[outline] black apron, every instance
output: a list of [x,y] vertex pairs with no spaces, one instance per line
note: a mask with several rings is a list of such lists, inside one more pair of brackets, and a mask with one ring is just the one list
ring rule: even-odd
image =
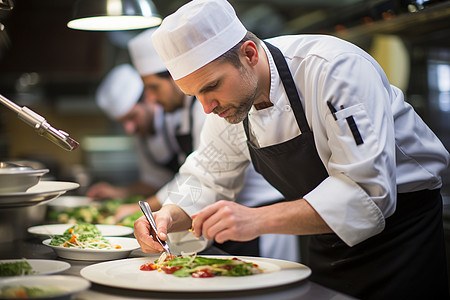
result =
[[[173,148],[168,132],[165,121],[165,112],[163,112],[163,126],[162,130],[165,142],[169,149],[171,153],[171,158],[167,162],[163,163],[157,161],[146,145],[146,138],[140,138],[141,147],[144,149],[146,158],[152,163],[159,166],[164,167],[170,170],[174,173],[178,172],[179,169],[183,162],[179,162],[179,153]],[[196,98],[193,97],[191,103],[189,110],[189,131],[184,134],[176,134],[175,137],[179,148],[184,155],[187,156],[192,153],[193,149],[193,139],[192,135],[193,129],[193,108]],[[176,130],[176,132],[178,131],[179,125]]]
[[[306,264],[312,268],[311,280],[344,293],[363,299],[448,299],[448,292],[442,220],[442,201],[439,190],[431,191],[427,190],[398,195],[396,214],[386,219],[385,231],[352,247],[347,246],[336,234],[316,235],[309,237]],[[247,117],[243,122],[251,158],[256,170],[260,173],[289,200],[300,199],[324,180],[328,175],[317,153],[312,132],[309,128],[299,96],[284,56],[278,48],[266,43],[272,55],[302,134],[288,141],[263,148],[257,148],[250,142],[248,121]]]

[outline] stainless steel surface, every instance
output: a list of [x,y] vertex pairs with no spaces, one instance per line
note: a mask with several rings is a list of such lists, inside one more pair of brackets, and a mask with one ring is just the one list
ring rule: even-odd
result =
[[149,222],[152,229],[153,229],[154,235],[154,236],[168,254],[172,254],[167,243],[160,240],[157,233],[157,227],[150,207],[148,203],[144,201],[139,201],[139,205],[143,213],[146,217]]
[[[227,299],[250,300],[271,300],[275,299],[280,300],[296,299],[301,300],[347,300],[356,299],[317,284],[306,279],[287,285],[277,287],[244,291],[226,292],[194,292],[190,293],[172,292],[159,292],[141,291],[109,287],[97,284],[93,284],[88,290],[81,292],[74,297],[75,300],[108,299],[116,300],[129,299]],[[33,259],[51,259],[65,261],[71,264],[71,268],[59,274],[81,276],[80,271],[85,267],[93,264],[96,262],[69,260],[58,258],[54,252],[49,248],[42,245],[40,240],[36,238],[28,237],[5,243],[0,243],[0,259],[26,258]],[[210,254],[215,255],[227,254],[217,248],[212,247],[199,254],[204,255]],[[141,257],[147,255],[138,250],[134,250],[129,257]],[[153,284],[149,281],[149,285]]]
[[53,127],[41,116],[30,109],[26,107],[21,107],[16,104],[2,95],[0,93],[0,102],[9,108],[17,113],[19,118],[32,127],[36,130],[38,134],[45,137],[62,148],[68,151],[75,150],[80,145],[74,139],[70,138],[68,134],[62,130],[58,130]]

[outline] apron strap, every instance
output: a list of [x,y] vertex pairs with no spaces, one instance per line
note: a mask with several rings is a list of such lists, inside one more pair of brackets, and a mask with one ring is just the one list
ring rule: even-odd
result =
[[265,41],[264,42],[271,53],[275,62],[279,75],[282,80],[283,85],[291,105],[299,127],[302,133],[310,131],[310,128],[308,124],[300,98],[290,71],[284,56],[280,50],[276,47]]

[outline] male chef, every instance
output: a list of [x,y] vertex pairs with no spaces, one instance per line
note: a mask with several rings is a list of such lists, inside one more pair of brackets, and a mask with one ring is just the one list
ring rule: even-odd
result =
[[[128,78],[114,75],[107,86],[116,93],[105,91],[105,98],[101,103],[104,111],[109,112],[120,103],[124,106],[133,99],[132,113],[136,107],[152,105],[154,113],[153,124],[143,129],[146,134],[139,139],[138,146],[143,177],[159,181],[166,179],[157,171],[162,168],[168,171],[174,170],[173,176],[189,154],[200,145],[200,132],[207,115],[203,112],[201,103],[191,96],[184,95],[175,83],[156,52],[151,39],[154,29],[148,29],[131,39],[128,44],[129,53],[135,69],[136,77],[126,67]],[[234,255],[247,255],[260,256],[298,261],[300,252],[298,242],[298,237],[294,235],[264,235],[251,241],[239,242],[231,241],[215,245],[223,250]],[[243,178],[244,186],[240,193],[235,196],[235,200],[239,203],[248,206],[260,206],[278,201],[284,197],[249,165]],[[147,200],[154,211],[161,207],[160,198],[163,202],[168,194],[180,201],[184,201],[178,189],[181,180],[172,182],[152,195]],[[116,219],[120,219],[125,216],[140,210],[138,204],[126,204],[121,206],[116,214]],[[128,85],[132,86],[136,79],[142,83],[140,92],[136,93],[133,89],[128,90]],[[146,123],[142,118],[149,115],[138,113],[131,120],[139,120]],[[143,101],[138,100],[143,92]],[[170,182],[171,177],[162,183]],[[185,235],[182,241],[187,241]],[[123,67],[119,66],[119,73]],[[172,239],[177,235],[172,234]]]
[[[331,36],[315,35],[282,36],[262,41],[246,30],[226,0],[193,0],[166,18],[152,36],[155,47],[174,80],[184,93],[197,96],[208,116],[202,131],[202,142],[198,150],[190,155],[179,171],[184,176],[191,176],[201,183],[206,195],[229,195],[237,192],[241,185],[238,178],[250,161],[260,173],[290,201],[257,208],[248,208],[231,201],[215,202],[213,198],[203,197],[194,202],[181,205],[168,201],[155,216],[160,238],[165,239],[167,232],[191,226],[196,235],[219,241],[251,239],[265,233],[311,235],[307,265],[312,269],[311,280],[361,299],[448,299],[448,292],[442,220],[441,173],[449,165],[449,153],[434,134],[404,100],[402,91],[389,84],[386,76],[375,60],[358,47]],[[148,223],[142,218],[135,223],[135,235],[145,252],[163,251],[149,236]],[[233,143],[239,137],[245,137],[247,143]],[[215,148],[222,155],[211,155]]]

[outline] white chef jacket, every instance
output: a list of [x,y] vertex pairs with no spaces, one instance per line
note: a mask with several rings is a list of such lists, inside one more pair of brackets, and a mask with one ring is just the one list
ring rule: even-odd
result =
[[[440,141],[403,98],[403,93],[397,88],[390,85],[382,69],[372,57],[354,45],[334,37],[317,35],[300,35],[272,38],[267,41],[280,49],[285,57],[297,87],[309,125],[313,133],[318,154],[330,176],[303,197],[346,244],[352,246],[382,231],[385,225],[385,219],[394,213],[396,205],[396,194],[421,190],[441,188],[442,182],[440,174],[449,165],[449,154]],[[242,123],[232,125],[212,113],[206,120],[199,149],[189,156],[180,170],[180,176],[188,178],[201,189],[201,196],[180,204],[187,213],[192,214],[218,199],[226,198],[231,199],[242,189],[241,176],[250,160]],[[301,134],[272,57],[266,46],[262,45],[269,61],[271,78],[270,99],[274,106],[261,110],[251,109],[248,115],[251,140],[256,146],[265,147],[287,141]],[[357,145],[346,120],[351,115],[354,119],[364,143]],[[331,102],[336,109],[335,120],[326,101]],[[164,203],[172,203],[173,198]],[[305,173],[310,170],[298,170]]]
[[[149,151],[153,159],[157,162],[163,164],[167,163],[172,158],[174,153],[179,153],[178,160],[181,164],[186,158],[179,147],[175,137],[176,134],[186,134],[190,132],[191,106],[192,96],[186,96],[183,107],[171,113],[163,113],[162,108],[158,106],[155,111],[155,132],[152,136],[148,137],[146,145],[148,149],[143,149],[142,144],[138,143],[142,180],[159,187],[170,181],[174,175],[173,172],[161,166],[146,158],[145,151]],[[244,180],[242,180],[243,188],[235,200],[242,205],[251,206],[261,206],[284,198],[275,188],[274,188],[259,174],[254,169],[251,163],[245,172]],[[293,235],[263,235],[260,240],[260,256],[299,261],[299,247],[297,237]],[[192,111],[192,120],[193,124],[192,129],[193,149],[198,149],[200,142],[200,137],[201,129],[207,116],[204,112],[201,102],[197,101],[193,104]],[[157,196],[161,203],[164,203],[168,193],[177,199],[178,194],[165,188],[157,192]],[[169,141],[164,136],[163,126],[165,128]],[[177,181],[173,181],[171,186],[178,185]],[[180,237],[186,240],[186,235]]]

